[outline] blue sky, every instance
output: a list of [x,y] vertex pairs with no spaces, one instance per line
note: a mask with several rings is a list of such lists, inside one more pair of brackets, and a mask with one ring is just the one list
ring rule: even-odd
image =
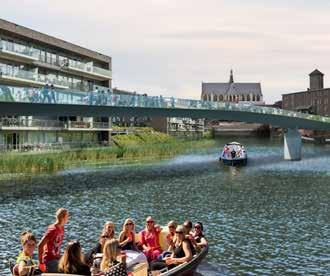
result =
[[201,91],[201,82],[224,82],[229,80],[229,70],[233,68],[235,82],[261,82],[264,98],[269,103],[279,100],[283,93],[305,90],[308,86],[308,74],[316,68],[325,73],[325,86],[329,87],[330,64],[328,60],[330,53],[330,18],[328,14],[330,1],[321,0],[307,1],[293,0],[289,1],[235,0],[228,1],[214,0],[146,0],[132,1],[96,0],[92,1],[80,0],[59,0],[55,1],[37,0],[1,0],[1,18],[63,39],[112,56],[113,60],[113,85],[119,88],[145,92],[152,95],[164,95],[199,99]]

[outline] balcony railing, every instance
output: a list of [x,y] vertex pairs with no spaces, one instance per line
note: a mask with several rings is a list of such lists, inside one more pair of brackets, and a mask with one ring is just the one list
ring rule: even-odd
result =
[[95,122],[73,121],[69,121],[49,120],[45,120],[30,118],[19,117],[17,118],[0,118],[0,128],[9,128],[13,129],[26,128],[49,128],[74,129],[72,128],[81,129],[87,129],[91,130],[96,129],[111,129],[111,125],[107,122]]
[[78,70],[86,73],[89,74],[102,76],[108,79],[112,78],[112,71],[98,67],[95,66],[91,63],[85,63],[68,61],[63,64],[63,65],[69,69],[74,70]]
[[20,57],[27,58],[32,60],[36,60],[39,58],[39,54],[37,50],[31,47],[28,47],[28,46],[11,43],[6,42],[4,41],[0,41],[0,52],[8,53],[20,56]]
[[0,121],[0,127],[13,128],[64,128],[64,124],[62,121],[54,120],[44,120],[34,119],[28,118],[30,119],[18,118],[1,118]]
[[69,83],[66,81],[53,78],[51,78],[47,75],[39,74],[33,71],[29,71],[20,69],[14,69],[12,70],[1,70],[0,73],[0,77],[5,77],[9,78],[14,81],[20,82],[20,80],[24,82],[31,82],[34,84],[40,85],[42,86],[48,84],[52,84],[60,88],[69,88]]

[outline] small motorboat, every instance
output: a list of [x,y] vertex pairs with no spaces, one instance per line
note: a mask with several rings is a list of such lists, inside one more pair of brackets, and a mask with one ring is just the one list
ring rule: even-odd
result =
[[246,165],[247,163],[247,153],[243,145],[237,142],[232,142],[225,144],[225,145],[221,154],[218,161],[222,161],[225,165],[233,166],[242,165]]

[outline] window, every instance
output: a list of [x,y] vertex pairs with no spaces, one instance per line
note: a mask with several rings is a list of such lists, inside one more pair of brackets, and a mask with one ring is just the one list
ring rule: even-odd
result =
[[58,56],[59,65],[61,66],[65,66],[66,64],[68,59],[66,57],[62,56]]
[[40,50],[40,59],[39,57],[40,61],[45,62],[46,62],[46,52],[42,50]]
[[53,65],[57,65],[57,55],[54,53],[52,53],[51,56],[51,62]]
[[218,101],[218,99],[217,95],[214,95],[213,101]]
[[51,53],[47,52],[46,53],[46,63],[52,64],[51,63]]

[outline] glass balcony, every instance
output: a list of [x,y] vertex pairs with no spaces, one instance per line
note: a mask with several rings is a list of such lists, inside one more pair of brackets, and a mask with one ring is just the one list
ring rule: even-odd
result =
[[112,78],[112,71],[101,68],[95,66],[91,63],[87,63],[75,62],[71,60],[67,61],[69,62],[64,63],[64,68],[65,66],[68,70],[78,72],[87,76],[92,76],[100,80],[108,80]]
[[64,128],[64,122],[56,120],[45,120],[33,119],[29,118],[27,119],[20,117],[16,118],[1,118],[0,121],[0,127],[3,129],[14,129],[31,128],[35,128],[39,129],[44,128]]
[[51,85],[52,84],[57,88],[61,88],[65,89],[69,88],[69,85],[67,81],[63,80],[59,80],[55,78],[51,78],[47,75],[39,74],[33,71],[29,71],[16,68],[11,68],[11,69],[0,71],[0,78],[2,78],[10,82],[16,83],[19,84],[31,84],[39,86],[43,86],[47,84]]
[[0,55],[4,56],[7,58],[17,60],[30,61],[32,62],[38,60],[38,52],[34,48],[14,43],[11,43],[7,41],[0,41]]
[[92,69],[93,67],[93,72],[96,74],[108,77],[110,80],[112,77],[112,72],[109,70],[108,70],[101,68],[93,66]]

